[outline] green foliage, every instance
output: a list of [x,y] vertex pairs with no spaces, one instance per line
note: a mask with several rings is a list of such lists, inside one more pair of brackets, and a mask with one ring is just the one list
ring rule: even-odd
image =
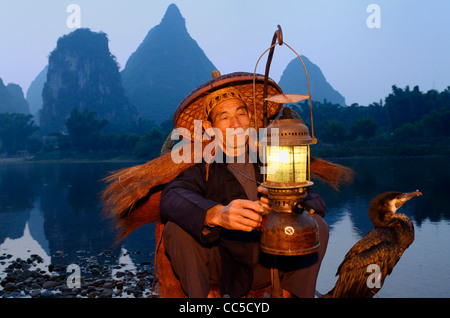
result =
[[[384,107],[377,103],[372,104],[368,106],[360,106],[356,104],[347,107],[336,104],[327,103],[313,102],[313,113],[314,131],[319,141],[332,144],[359,139],[369,139],[375,136],[377,132],[387,129],[387,114]],[[306,102],[291,106],[302,118],[307,125],[310,126],[310,108],[309,103]]]
[[43,147],[43,143],[42,139],[36,136],[31,136],[30,138],[29,136],[27,143],[26,148],[30,154],[35,154],[39,152],[42,148]]
[[[431,90],[426,93],[420,92],[419,87],[415,86],[411,92],[409,85],[403,90],[394,85],[392,88],[393,92],[387,97],[385,106],[388,114],[389,122],[391,131],[393,132],[407,123],[417,123],[426,115],[434,111],[437,111],[441,113],[450,110],[450,87],[449,87],[439,94],[436,90]],[[436,113],[435,115],[440,116]]]
[[450,118],[450,86],[439,94],[436,90],[431,90],[424,94],[420,92],[417,86],[411,92],[407,86],[405,90],[398,89],[394,85],[392,94],[385,99],[390,102],[386,104],[390,114],[390,122],[395,138],[429,138],[440,139],[450,137],[450,126],[448,125]]
[[334,120],[330,120],[323,125],[319,135],[323,140],[325,142],[334,143],[332,144],[340,143],[346,140],[347,139],[346,130],[341,122]]
[[132,154],[140,137],[137,134],[125,132],[116,133],[106,134],[100,136],[100,145],[98,150],[106,152],[112,152],[120,154]]
[[82,153],[98,149],[100,145],[99,143],[100,139],[99,136],[101,131],[108,123],[106,119],[100,120],[95,119],[96,113],[85,109],[80,112],[78,108],[74,108],[71,112],[70,117],[66,120],[66,125],[70,139],[75,150]]
[[135,155],[140,158],[151,159],[155,158],[159,156],[166,137],[162,132],[156,129],[153,129],[140,138],[136,145],[135,150]]
[[426,136],[431,137],[435,136],[450,137],[450,109],[445,110],[444,109],[440,110],[434,110],[430,113],[426,115],[419,121],[419,125],[423,127],[423,135]]
[[369,139],[376,135],[375,134],[378,126],[378,125],[373,118],[369,117],[365,118],[356,120],[354,124],[350,127],[350,135],[355,139],[359,137],[365,139]]
[[0,140],[2,143],[2,150],[11,155],[15,154],[20,150],[26,150],[28,141],[31,136],[38,128],[35,124],[33,120],[33,116],[19,113],[0,113]]
[[401,127],[396,129],[394,132],[395,137],[400,138],[412,138],[435,137],[450,137],[450,109],[448,110],[434,110],[427,114],[423,116],[420,120],[413,123],[409,122],[405,123]]
[[[68,134],[58,133],[52,133],[44,137],[44,141],[41,145],[40,150],[40,158],[93,158],[97,159],[102,158],[120,157],[125,158],[144,158],[150,160],[160,155],[161,148],[166,138],[170,131],[171,124],[165,123],[161,126],[155,125],[153,121],[147,120],[141,120],[132,125],[127,126],[128,131],[122,130],[118,132],[117,127],[113,125],[112,131],[107,119],[99,120],[95,112],[84,109],[74,108],[66,122]],[[36,144],[35,149],[39,146]]]
[[[314,131],[319,143],[313,147],[319,156],[383,155],[449,154],[450,120],[450,87],[441,92],[434,90],[422,93],[416,85],[412,91],[407,86],[404,90],[393,85],[392,92],[385,100],[384,106],[382,101],[365,106],[353,104],[349,107],[343,107],[337,104],[313,102]],[[310,110],[309,103],[304,102],[299,104],[291,106],[302,118],[310,128]]]

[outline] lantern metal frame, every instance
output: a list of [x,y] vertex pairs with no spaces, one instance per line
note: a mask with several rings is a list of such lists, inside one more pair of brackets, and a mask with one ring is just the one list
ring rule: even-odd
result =
[[[308,89],[308,95],[292,94],[283,94],[270,97],[264,96],[263,105],[263,125],[267,130],[267,137],[264,145],[260,144],[263,148],[264,162],[266,169],[262,186],[267,188],[270,210],[266,211],[261,227],[261,233],[260,248],[263,252],[274,255],[301,255],[313,253],[319,249],[318,226],[315,220],[312,216],[313,210],[306,211],[303,201],[307,194],[307,188],[314,184],[310,178],[310,145],[318,143],[314,133],[312,111],[312,102],[308,75],[305,64],[299,54],[288,45],[283,39],[281,28],[278,24],[278,29],[274,34],[271,45],[259,58],[255,67],[253,87],[254,112],[256,113],[255,83],[257,66],[262,57],[269,51],[268,61],[266,65],[265,80],[267,81],[275,45],[284,45],[294,52],[301,61],[305,72]],[[306,178],[300,182],[295,182],[295,162],[292,160],[293,174],[293,182],[283,182],[267,179],[270,166],[268,159],[267,152],[273,137],[277,137],[278,145],[291,147],[306,146]],[[267,112],[267,101],[283,104],[297,102],[309,99],[311,122],[311,134],[301,118],[292,116],[293,111],[286,107],[283,108],[282,116],[268,123]],[[256,116],[255,117],[255,127],[257,127]]]

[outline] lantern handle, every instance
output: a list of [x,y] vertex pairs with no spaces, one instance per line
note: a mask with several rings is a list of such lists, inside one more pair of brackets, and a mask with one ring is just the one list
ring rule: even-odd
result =
[[264,56],[267,51],[270,51],[267,59],[265,73],[264,77],[263,100],[263,127],[267,127],[268,122],[267,121],[267,102],[266,100],[268,92],[268,78],[271,62],[273,57],[274,49],[276,44],[283,45],[283,38],[281,26],[277,25],[278,30],[274,33],[272,41],[271,46],[262,53],[257,62],[255,68],[254,72],[253,87],[253,92],[254,112],[255,130],[258,126],[256,112],[256,97],[255,99],[256,94],[255,90],[256,90],[255,84],[256,74],[256,70],[260,60]]
[[273,56],[274,51],[276,44],[282,45],[286,45],[291,51],[295,53],[302,63],[306,76],[310,108],[311,126],[311,136],[315,145],[318,142],[314,135],[313,117],[312,110],[312,104],[310,86],[308,74],[304,61],[296,51],[283,40],[283,36],[281,27],[282,26],[278,25],[273,37],[271,46],[262,53],[260,57],[259,57],[255,66],[253,77],[253,94],[255,129],[257,128],[256,103],[256,70],[261,59],[268,51],[270,51],[266,65],[264,82],[263,103],[263,127],[267,127],[268,122],[267,113],[267,93],[268,77],[271,63]]
[[275,44],[283,45],[283,37],[282,30],[280,25],[277,25],[277,31],[275,31],[272,41],[271,46],[266,64],[263,92],[263,127],[267,127],[268,123],[267,112],[267,103],[266,99],[268,94],[268,81],[270,68],[272,60],[275,47]]

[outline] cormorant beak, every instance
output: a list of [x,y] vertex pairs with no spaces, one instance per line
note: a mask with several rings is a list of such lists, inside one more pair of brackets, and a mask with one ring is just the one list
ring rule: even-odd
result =
[[399,195],[396,197],[395,206],[397,209],[401,207],[404,203],[415,197],[422,195],[422,193],[418,190],[416,190],[416,191],[408,193],[403,193]]

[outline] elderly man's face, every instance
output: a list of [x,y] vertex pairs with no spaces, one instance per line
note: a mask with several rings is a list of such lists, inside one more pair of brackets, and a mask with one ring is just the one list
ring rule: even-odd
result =
[[236,99],[230,99],[221,103],[214,108],[211,113],[211,122],[204,122],[204,127],[206,128],[213,127],[218,129],[222,132],[224,149],[228,155],[232,155],[236,156],[241,154],[245,149],[246,144],[248,141],[248,134],[244,133],[250,126],[251,117],[243,101]]

